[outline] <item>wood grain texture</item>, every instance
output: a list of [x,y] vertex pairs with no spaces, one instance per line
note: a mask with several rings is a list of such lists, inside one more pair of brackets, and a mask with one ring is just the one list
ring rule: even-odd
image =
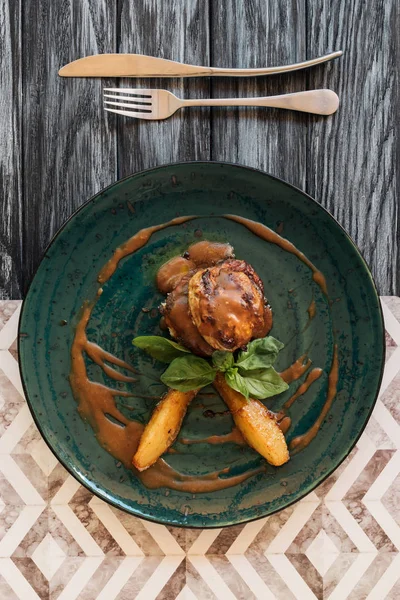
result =
[[[119,0],[120,43],[118,52],[130,52],[151,55],[193,64],[209,65],[209,11],[208,0],[170,0],[166,3],[155,0]],[[123,177],[141,169],[183,160],[208,160],[210,156],[210,108],[192,108],[180,111],[168,120],[148,122],[109,114],[108,119],[113,128],[118,127],[118,155],[119,177]],[[120,86],[132,87],[159,88],[167,89],[182,97],[207,97],[210,92],[210,83],[208,79],[186,79],[121,79]]]
[[21,121],[21,87],[19,50],[20,46],[20,3],[14,0],[1,0],[0,5],[0,299],[19,298],[21,294],[22,280],[23,276],[21,265],[23,256],[22,225],[21,189],[22,184],[20,155]]
[[355,240],[370,267],[381,294],[400,294],[400,212],[398,155],[400,100],[399,89],[400,3],[395,1],[377,0],[366,3],[362,0],[308,0],[307,52],[319,52],[331,46],[346,51],[339,62],[308,71],[308,87],[332,87],[341,98],[341,106],[335,117],[326,123],[316,118],[311,118],[308,132],[307,191],[321,202],[339,221]]
[[23,205],[25,226],[24,231],[24,283],[27,284],[40,259],[44,249],[53,235],[74,210],[95,193],[116,179],[116,155],[115,134],[104,118],[101,99],[103,82],[98,80],[74,79],[70,80],[58,78],[58,69],[65,63],[87,54],[115,51],[116,13],[114,5],[106,0],[92,0],[53,2],[46,0],[24,0],[23,5],[24,16],[22,60],[22,83],[24,95],[23,110],[24,114],[23,169],[24,184]]
[[[227,0],[227,2],[212,2],[211,66],[253,67],[270,66],[300,62],[306,58],[306,13],[305,0],[292,0],[285,2],[261,2],[257,0]],[[306,166],[307,115],[275,109],[235,108],[214,110],[212,114],[212,158],[257,167],[303,188],[305,184]],[[300,72],[260,78],[212,80],[212,91],[216,97],[233,96],[244,97],[263,96],[304,90],[304,72]]]
[[[168,0],[79,0],[0,0],[0,298],[21,297],[52,235],[77,207],[107,184],[141,169],[179,160],[224,160],[261,168],[306,190],[330,210],[355,239],[373,272],[380,294],[400,294],[400,204],[399,135],[400,91],[398,69],[400,62],[400,3],[396,0],[289,0],[280,3],[264,0]],[[102,112],[101,89],[108,84],[165,88],[185,97],[259,96],[322,87],[334,88],[342,100],[339,112],[332,117],[316,117],[272,109],[185,109],[164,122],[137,121]],[[81,56],[103,52],[138,52],[202,65],[248,67],[289,63],[308,59],[339,48],[346,52],[340,60],[305,71],[257,79],[121,80],[58,79],[58,67]]]

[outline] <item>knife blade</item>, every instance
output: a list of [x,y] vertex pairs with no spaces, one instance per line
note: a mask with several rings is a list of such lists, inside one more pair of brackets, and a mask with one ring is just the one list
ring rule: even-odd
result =
[[288,72],[310,67],[333,59],[342,55],[342,51],[337,51],[327,55],[295,64],[263,68],[237,69],[197,66],[155,57],[138,54],[99,54],[78,59],[66,65],[59,70],[59,75],[63,77],[185,77],[212,76],[235,76],[239,77],[267,75]]

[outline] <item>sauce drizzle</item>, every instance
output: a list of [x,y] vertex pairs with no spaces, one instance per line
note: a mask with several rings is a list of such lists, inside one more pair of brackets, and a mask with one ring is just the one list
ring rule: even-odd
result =
[[303,434],[293,439],[290,444],[290,450],[297,452],[303,449],[315,438],[328,412],[337,393],[338,374],[339,372],[338,353],[337,346],[335,344],[331,368],[328,378],[328,386],[327,397],[319,416],[312,426]]
[[308,308],[307,307],[307,312],[309,316],[309,320],[311,321],[316,315],[316,304],[314,299],[312,299],[312,300]]
[[299,387],[293,395],[287,400],[283,406],[283,409],[286,410],[290,408],[297,398],[304,394],[309,388],[313,382],[320,378],[323,372],[322,368],[313,368],[308,374],[305,381]]
[[225,434],[213,435],[206,438],[197,439],[183,438],[179,439],[180,444],[189,445],[204,443],[207,443],[213,445],[228,443],[234,443],[238,445],[247,445],[242,435],[238,429],[235,426],[230,433]]
[[179,225],[191,220],[198,218],[197,216],[181,216],[183,217],[178,217],[166,223],[146,228],[141,230],[125,242],[115,250],[113,255],[101,270],[98,276],[97,281],[102,284],[108,281],[114,273],[117,268],[120,261],[125,257],[135,252],[146,244],[154,233],[161,230],[175,225]]
[[285,382],[289,384],[294,381],[299,379],[311,366],[312,362],[304,353],[290,366],[279,374]]
[[324,295],[328,296],[327,286],[325,277],[321,271],[293,244],[265,225],[240,216],[225,214],[225,218],[242,224],[249,230],[262,239],[268,242],[276,245],[280,247],[285,251],[294,255],[301,261],[309,267],[313,273],[312,277],[315,282],[320,288]]
[[[229,478],[229,468],[194,477],[178,472],[161,458],[152,467],[140,473],[133,467],[131,460],[136,451],[144,426],[137,421],[126,418],[116,405],[115,397],[132,397],[134,394],[111,388],[89,379],[84,358],[85,354],[111,378],[119,382],[135,383],[138,379],[119,371],[115,367],[137,374],[132,366],[87,339],[86,329],[93,309],[103,290],[99,287],[95,299],[84,304],[76,329],[71,351],[70,383],[80,414],[92,427],[99,444],[129,469],[150,489],[162,487],[193,493],[209,492],[234,486],[257,474],[265,471],[265,464]],[[112,277],[122,259],[143,247],[155,232],[198,218],[197,216],[182,216],[162,224],[142,229],[116,249],[111,257],[98,274],[97,281],[102,285]],[[307,257],[290,242],[264,225],[236,215],[225,215],[226,218],[242,224],[260,238],[277,245],[285,251],[294,255],[311,269],[313,280],[327,297],[327,289],[325,277]],[[297,452],[303,449],[314,439],[332,404],[337,392],[338,372],[337,346],[335,344],[333,359],[328,381],[328,391],[326,400],[318,418],[308,431],[292,440],[289,448]],[[284,432],[290,427],[290,419],[284,411],[322,375],[322,369],[314,368],[303,383],[275,417]],[[246,441],[235,427],[230,433],[208,437],[204,439],[180,439],[181,443],[188,445],[202,443],[216,444],[229,442],[244,445]],[[298,379],[311,367],[311,360],[304,354],[280,374],[288,384]],[[308,309],[310,321],[316,315],[316,306],[313,299]]]

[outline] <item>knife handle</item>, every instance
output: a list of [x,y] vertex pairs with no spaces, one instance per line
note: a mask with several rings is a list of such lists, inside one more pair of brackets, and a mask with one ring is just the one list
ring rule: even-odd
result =
[[[235,69],[211,67],[208,69],[211,71],[210,75],[215,76],[243,77],[248,76],[258,76],[276,74],[294,71],[314,66],[339,57],[344,53],[341,51],[337,51],[327,55],[299,63],[274,67],[260,68],[255,68]],[[208,75],[205,73],[201,73],[201,75]]]

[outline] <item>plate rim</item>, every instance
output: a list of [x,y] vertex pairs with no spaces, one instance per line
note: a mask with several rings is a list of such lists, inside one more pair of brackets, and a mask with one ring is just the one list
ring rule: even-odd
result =
[[[135,517],[159,524],[183,528],[202,529],[213,529],[249,523],[277,513],[295,504],[312,492],[337,470],[349,455],[364,432],[369,421],[378,399],[385,367],[386,350],[385,327],[382,307],[378,291],[370,269],[359,248],[352,238],[331,212],[305,191],[281,178],[260,169],[242,164],[223,161],[205,160],[191,160],[162,164],[135,172],[108,185],[93,195],[75,210],[70,215],[52,237],[45,248],[29,282],[22,304],[18,324],[17,338],[18,360],[18,367],[25,398],[34,422],[42,438],[59,463],[84,487],[95,496],[120,510]],[[211,165],[227,166],[254,172],[279,182],[303,195],[320,209],[338,226],[361,260],[364,271],[372,285],[372,290],[377,303],[382,342],[382,355],[377,388],[373,401],[358,435],[354,439],[350,446],[334,467],[312,484],[295,499],[278,508],[250,518],[244,518],[222,523],[216,521],[206,525],[172,521],[167,518],[158,518],[132,510],[107,496],[107,492],[96,489],[89,482],[85,482],[68,464],[66,460],[62,459],[53,448],[51,443],[44,433],[31,403],[20,359],[21,341],[21,328],[28,297],[37,274],[46,254],[60,234],[64,231],[65,227],[87,206],[116,185],[134,177],[138,177],[156,171],[186,165]]]

